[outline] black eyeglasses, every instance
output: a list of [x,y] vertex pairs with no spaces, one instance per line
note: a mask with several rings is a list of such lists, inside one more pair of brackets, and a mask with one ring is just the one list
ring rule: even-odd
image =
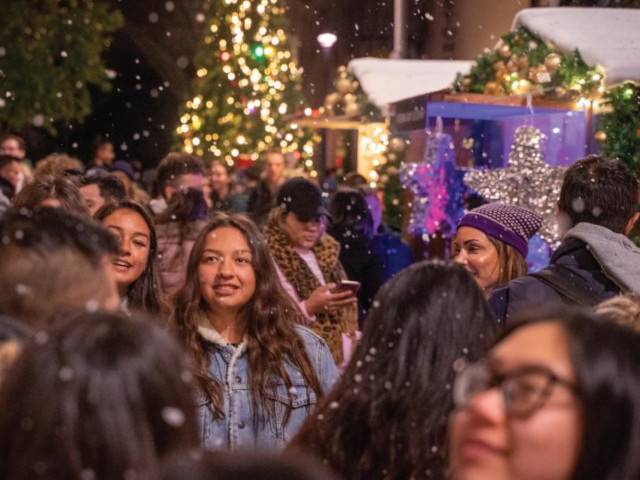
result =
[[574,394],[578,395],[578,390],[575,384],[559,377],[553,372],[547,368],[539,365],[529,365],[501,374],[493,373],[485,362],[480,362],[468,366],[457,375],[454,386],[454,402],[458,408],[464,407],[475,394],[494,388],[499,388],[502,394],[507,414],[525,417],[532,414],[543,406],[551,393],[555,385],[561,385],[567,388]]

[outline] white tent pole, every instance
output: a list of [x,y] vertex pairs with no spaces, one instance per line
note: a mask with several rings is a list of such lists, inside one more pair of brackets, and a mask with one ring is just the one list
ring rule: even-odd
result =
[[398,59],[401,58],[406,58],[407,54],[407,12],[405,0],[395,0],[394,7],[394,47],[390,57]]

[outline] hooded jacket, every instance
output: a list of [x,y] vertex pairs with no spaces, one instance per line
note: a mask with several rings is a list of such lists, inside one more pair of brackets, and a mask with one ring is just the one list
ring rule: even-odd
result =
[[562,243],[551,259],[551,265],[540,272],[517,278],[504,287],[496,290],[488,300],[497,318],[504,323],[540,309],[541,306],[551,309],[566,305],[593,306],[618,294],[630,292],[640,293],[640,251],[630,239],[601,226],[588,223],[579,223],[567,232]]

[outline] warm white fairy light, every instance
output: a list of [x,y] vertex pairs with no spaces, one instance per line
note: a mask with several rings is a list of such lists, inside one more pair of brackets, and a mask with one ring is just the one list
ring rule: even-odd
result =
[[[219,81],[221,91],[234,92],[219,100],[198,95],[186,102],[186,111],[181,117],[176,132],[183,138],[183,150],[201,154],[207,151],[231,164],[239,157],[245,155],[256,161],[261,153],[276,144],[286,153],[293,153],[300,156],[310,175],[317,174],[313,168],[314,139],[307,139],[298,125],[282,126],[281,117],[290,113],[292,109],[287,93],[288,83],[299,79],[302,71],[292,60],[291,51],[280,49],[287,41],[287,34],[284,29],[270,30],[271,18],[284,13],[280,5],[281,0],[224,0],[229,12],[224,15],[225,23],[213,22],[209,25],[210,34],[205,39],[206,44],[218,49],[214,54],[216,61],[199,67],[196,71],[197,78],[210,81],[213,69],[220,68],[216,62],[221,62],[224,75]],[[250,137],[237,133],[230,139],[227,132],[234,131],[252,116],[256,116],[264,126]],[[220,109],[218,118],[211,119],[209,111],[216,107]],[[307,108],[303,113],[309,117],[313,112]]]

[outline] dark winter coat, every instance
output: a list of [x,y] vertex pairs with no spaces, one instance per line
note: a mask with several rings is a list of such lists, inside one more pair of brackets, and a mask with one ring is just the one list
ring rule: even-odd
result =
[[268,184],[265,180],[261,179],[258,183],[249,193],[247,205],[247,212],[250,218],[261,228],[266,224],[270,210],[275,204],[277,194],[272,194]]
[[383,282],[383,265],[386,258],[374,251],[371,240],[360,233],[351,228],[337,226],[329,229],[328,233],[341,244],[339,259],[346,272],[348,280],[359,281],[361,286],[358,292],[358,313],[360,326],[366,316],[377,292]]
[[376,258],[382,261],[382,279],[384,283],[402,270],[408,267],[414,262],[414,258],[410,248],[402,240],[401,235],[384,224],[383,223],[374,236],[371,242],[371,248]]
[[505,324],[519,317],[539,312],[541,308],[550,309],[568,305],[577,305],[591,307],[620,293],[635,292],[640,294],[640,250],[626,237],[600,226],[587,223],[580,223],[566,233],[562,243],[552,257],[550,266],[540,272],[517,278],[504,287],[496,290],[488,300],[497,317]]

